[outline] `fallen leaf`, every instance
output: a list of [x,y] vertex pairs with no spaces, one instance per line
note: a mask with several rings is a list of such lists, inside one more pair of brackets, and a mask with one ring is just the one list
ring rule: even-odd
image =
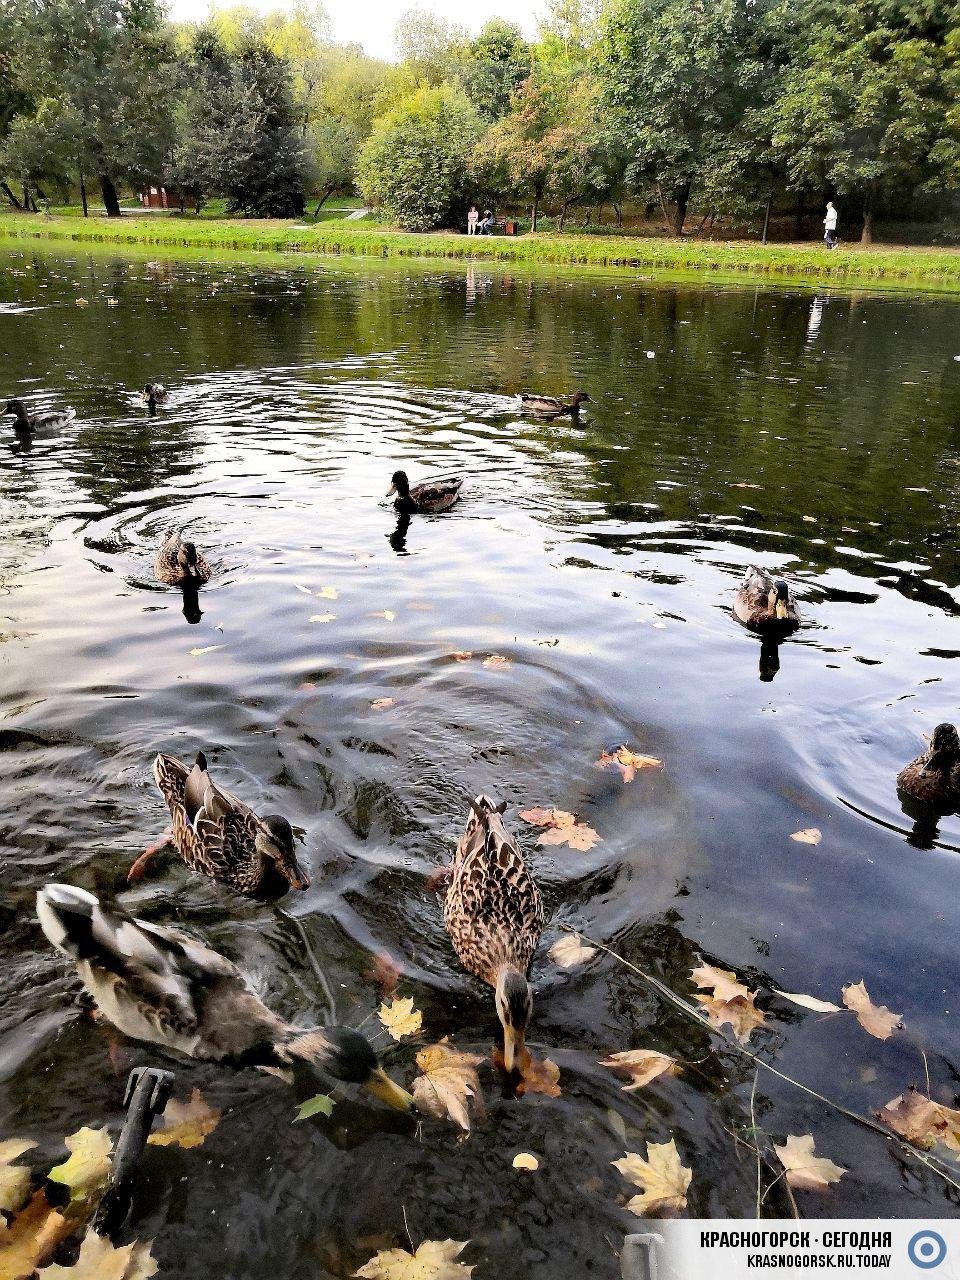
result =
[[83,1127],[75,1133],[65,1138],[64,1143],[71,1154],[67,1160],[51,1169],[48,1175],[48,1179],[69,1187],[71,1203],[97,1198],[106,1186],[109,1177],[111,1165],[112,1140],[106,1128],[97,1129]]
[[388,697],[382,697],[372,701],[370,705],[374,709],[385,709],[395,705],[395,699]]
[[539,1169],[539,1161],[535,1156],[530,1153],[520,1152],[514,1158],[512,1164],[513,1168],[532,1171]]
[[314,595],[313,594],[312,590],[298,583],[294,583],[295,588],[302,593],[310,595]]
[[376,955],[371,965],[362,975],[364,979],[375,984],[381,991],[383,995],[391,994],[395,989],[402,972],[400,965],[386,952],[381,952]]
[[613,752],[602,751],[600,757],[595,763],[595,767],[604,769],[612,767],[619,770],[624,784],[632,782],[638,770],[649,768],[659,768],[663,767],[663,761],[655,757],[635,753],[625,745],[621,745]]
[[827,1190],[832,1183],[836,1183],[846,1170],[826,1158],[814,1156],[814,1138],[810,1135],[798,1136],[791,1134],[783,1145],[774,1144],[774,1149],[784,1168],[788,1185],[795,1189],[820,1191]]
[[816,518],[809,515],[802,515],[802,521],[810,523],[816,523]]
[[190,656],[198,657],[223,648],[223,645],[209,645],[211,646],[195,647],[190,650]]
[[420,1030],[422,1023],[422,1013],[414,1007],[413,998],[393,1000],[389,1006],[385,1003],[381,1004],[378,1013],[381,1022],[393,1039],[397,1041]]
[[162,1117],[162,1127],[152,1132],[147,1139],[150,1144],[163,1146],[174,1145],[187,1149],[202,1145],[206,1136],[217,1127],[222,1114],[206,1103],[199,1089],[195,1087],[188,1102],[181,1102],[173,1098],[168,1102]]
[[449,1117],[465,1131],[471,1130],[469,1106],[471,1098],[480,1098],[480,1087],[476,1068],[483,1060],[482,1055],[466,1053],[451,1048],[445,1040],[419,1051],[415,1057],[422,1074],[413,1081],[412,1093],[419,1110],[439,1118]]
[[332,586],[324,586],[317,592],[313,593],[318,597],[332,600],[337,599],[339,594],[337,589]]
[[[0,1142],[0,1210],[12,1212],[20,1208],[26,1201],[29,1195],[31,1182],[31,1174],[28,1168],[12,1163],[26,1152],[36,1147],[36,1143],[30,1140],[13,1138]],[[2,1238],[2,1228],[0,1228],[0,1238]]]
[[482,666],[489,669],[502,670],[509,668],[512,664],[509,658],[505,656],[497,654],[492,654],[483,660]]
[[708,965],[703,965],[691,971],[691,977],[701,990],[712,990],[712,994],[695,993],[695,999],[699,1002],[712,1026],[717,1030],[729,1023],[739,1043],[745,1044],[754,1030],[766,1024],[763,1012],[755,1008],[755,995],[738,982],[734,973]]
[[294,1118],[294,1122],[320,1114],[328,1116],[332,1113],[335,1103],[333,1099],[323,1094],[317,1094],[301,1103]]
[[83,308],[87,307],[89,304],[87,299],[82,297],[77,297],[75,301],[77,306]]
[[368,616],[375,618],[381,618],[389,622],[393,622],[395,619],[395,613],[390,610],[384,610],[377,612],[373,612]]
[[353,1275],[361,1280],[463,1280],[470,1277],[475,1267],[455,1261],[471,1241],[448,1241],[424,1241],[413,1254],[399,1248],[380,1251]]
[[544,826],[549,828],[538,837],[538,845],[559,845],[566,844],[570,847],[582,851],[587,851],[599,841],[598,833],[590,826],[581,822],[574,814],[556,809],[548,810],[538,807],[519,812],[520,818],[532,825]]
[[859,983],[846,985],[842,992],[842,999],[845,1006],[856,1014],[861,1026],[871,1035],[882,1040],[889,1038],[893,1031],[902,1027],[901,1015],[894,1013],[886,1006],[873,1004],[868,994],[863,979]]
[[548,953],[557,965],[565,969],[569,969],[584,963],[593,957],[597,952],[597,948],[583,944],[579,936],[575,934],[567,934],[555,942],[550,948]]
[[828,1013],[841,1012],[841,1006],[807,995],[799,993],[790,993],[771,988],[777,995],[797,1005],[817,1012]]
[[118,299],[109,296],[106,300],[108,307],[115,307],[119,305]]
[[454,660],[460,662],[464,662],[472,659],[473,655],[472,651],[457,650],[448,655]]
[[743,489],[747,489],[758,490],[762,488],[761,484],[741,481],[739,482],[730,482],[732,487]]
[[313,624],[323,624],[328,623],[336,619],[336,615],[329,613],[322,614],[316,614],[309,617],[308,621]]
[[299,684],[298,689],[301,691],[310,691],[317,688],[316,682],[312,681],[304,681]]
[[679,1070],[679,1065],[673,1057],[658,1051],[645,1049],[616,1052],[600,1062],[601,1065],[629,1076],[629,1083],[622,1086],[625,1091],[633,1091],[641,1088],[663,1074],[676,1075]]
[[[514,1070],[519,1078],[515,1091],[517,1097],[522,1096],[526,1093],[539,1093],[552,1097],[560,1097],[562,1092],[559,1082],[560,1072],[557,1064],[549,1058],[534,1059],[525,1046],[521,1053],[515,1057]],[[505,1067],[502,1048],[496,1044],[491,1055],[494,1066],[499,1070],[504,1071]]]
[[[549,825],[561,825],[556,820],[555,815],[563,812],[550,809],[546,809],[539,807],[534,807],[528,810],[520,811],[519,816],[522,820],[532,825],[542,826]],[[574,821],[574,815],[564,815]]]
[[73,1267],[51,1265],[43,1270],[43,1280],[103,1280],[147,1280],[159,1270],[158,1263],[151,1257],[151,1242],[136,1242],[116,1248],[107,1238],[98,1235],[91,1227],[84,1236],[77,1261]]
[[647,1159],[634,1152],[627,1152],[625,1158],[612,1162],[625,1178],[641,1189],[641,1194],[634,1196],[625,1207],[638,1216],[670,1217],[683,1211],[687,1207],[686,1193],[692,1179],[692,1171],[681,1164],[675,1141],[671,1138],[668,1142],[661,1144],[647,1142]]
[[52,1255],[58,1244],[76,1229],[76,1219],[67,1217],[50,1207],[43,1189],[35,1192],[28,1203],[0,1233],[0,1280],[18,1280],[22,1277],[28,1277]]
[[790,837],[795,842],[817,846],[822,840],[822,832],[817,828],[808,828],[792,833]]
[[908,1142],[925,1150],[941,1143],[956,1153],[960,1153],[960,1112],[934,1101],[911,1086],[907,1091],[888,1102],[877,1114],[879,1118]]

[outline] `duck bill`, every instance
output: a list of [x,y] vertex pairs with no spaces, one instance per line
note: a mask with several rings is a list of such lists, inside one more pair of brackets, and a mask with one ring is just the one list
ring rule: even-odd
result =
[[390,488],[385,492],[387,497],[393,496],[397,493],[397,489],[395,484],[391,484]]
[[393,1108],[402,1111],[408,1111],[414,1106],[414,1099],[410,1094],[390,1078],[382,1068],[376,1068],[364,1083],[364,1087],[378,1099]]
[[282,874],[289,884],[292,889],[302,891],[309,889],[311,882],[309,877],[298,862],[292,866],[281,868]]
[[786,602],[782,600],[778,599],[776,605],[776,618],[780,621],[788,619],[788,611]]
[[504,1026],[504,1067],[508,1073],[513,1071],[515,1066],[519,1067],[525,1047],[525,1033],[510,1026]]

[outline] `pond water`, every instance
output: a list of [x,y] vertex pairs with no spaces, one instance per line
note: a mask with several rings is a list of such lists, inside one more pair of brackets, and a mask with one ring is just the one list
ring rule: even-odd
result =
[[[253,264],[26,251],[0,256],[2,393],[78,409],[74,425],[21,451],[10,436],[0,472],[2,911],[0,1132],[35,1138],[37,1170],[62,1157],[62,1137],[85,1123],[118,1125],[127,1070],[162,1058],[82,1015],[74,977],[41,937],[32,906],[39,884],[67,878],[158,922],[176,921],[239,962],[270,1006],[291,1018],[376,1027],[372,957],[385,952],[403,967],[398,992],[423,1010],[425,1037],[488,1055],[496,1027],[491,996],[457,966],[427,876],[448,859],[475,792],[502,799],[544,895],[549,920],[534,967],[533,1049],[560,1064],[562,1097],[508,1097],[490,1065],[481,1068],[486,1112],[463,1142],[452,1125],[410,1122],[341,1090],[332,1117],[292,1124],[296,1101],[278,1079],[176,1064],[178,1096],[197,1086],[224,1117],[200,1149],[149,1148],[132,1229],[175,1276],[347,1276],[379,1248],[450,1237],[468,1241],[477,1277],[615,1277],[632,1187],[610,1162],[672,1136],[692,1173],[690,1214],[753,1216],[756,1167],[747,1147],[754,1067],[657,999],[635,973],[606,951],[566,972],[547,953],[569,924],[687,996],[700,959],[738,972],[768,1014],[750,1049],[843,1105],[867,1116],[928,1072],[934,1097],[955,1104],[960,1063],[956,905],[960,892],[960,820],[916,825],[897,802],[894,777],[938,721],[958,718],[960,575],[956,546],[960,460],[960,307],[950,299],[717,289],[639,279],[268,259]],[[190,757],[202,745],[223,784],[293,822],[313,887],[272,905],[243,900],[169,861],[133,891],[124,885],[128,864],[166,825],[150,764],[159,749]],[[893,1145],[764,1072],[756,1085],[756,1122],[773,1141],[804,1133],[847,1172],[829,1194],[796,1193],[802,1216],[953,1216],[959,1193]],[[751,562],[788,575],[806,623],[772,663],[729,613],[734,585]],[[216,567],[196,624],[152,577],[153,550],[169,526],[186,527]],[[413,519],[405,533],[383,496],[396,466],[418,476],[464,471],[465,500],[450,516]],[[869,1037],[849,1012],[825,1017],[783,1002],[773,988],[839,1001],[842,985],[860,980],[906,1024],[886,1042]],[[589,852],[540,846],[517,812],[534,804],[577,812],[602,838]],[[691,1065],[634,1093],[598,1061],[631,1046],[665,1049]],[[523,421],[515,393],[582,387],[593,397],[580,425]],[[627,784],[594,762],[621,742],[664,761]],[[150,379],[173,388],[172,404],[150,419],[130,393]],[[415,1045],[389,1051],[392,1073],[410,1083]],[[764,1213],[788,1213],[781,1187],[768,1193]],[[518,1151],[538,1155],[537,1173],[512,1169]],[[816,826],[818,846],[789,839]]]

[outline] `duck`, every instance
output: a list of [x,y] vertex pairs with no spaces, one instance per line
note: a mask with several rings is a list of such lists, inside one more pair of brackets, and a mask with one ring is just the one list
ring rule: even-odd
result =
[[76,419],[76,411],[71,406],[63,410],[55,410],[44,413],[29,414],[23,401],[17,399],[7,400],[4,412],[15,415],[14,429],[19,432],[31,433],[62,428]]
[[522,411],[540,416],[555,417],[565,415],[575,418],[579,415],[581,405],[590,401],[590,396],[584,391],[578,390],[570,401],[555,397],[523,393],[520,396]]
[[204,752],[199,750],[192,768],[173,755],[158,753],[153,764],[154,779],[170,811],[171,825],[158,842],[150,845],[131,866],[127,882],[138,882],[158,853],[171,842],[188,868],[248,896],[270,896],[289,888],[301,891],[308,889],[311,881],[295,855],[293,831],[287,819],[279,814],[257,815],[244,802],[216,784],[210,777]]
[[147,383],[140,393],[141,403],[152,409],[167,404],[170,398],[170,393],[161,383]]
[[304,1076],[311,1082],[318,1071],[342,1081],[359,1084],[392,1107],[409,1111],[414,1099],[384,1072],[368,1040],[354,1029],[336,1026],[301,1029],[280,1018],[263,1003],[237,965],[180,929],[148,923],[115,906],[109,909],[91,892],[68,884],[48,882],[37,893],[36,909],[41,927],[50,944],[74,963],[81,981],[103,1016],[127,1037],[159,1046],[179,1057],[239,1068],[253,1066]]
[[788,583],[782,578],[775,579],[763,569],[753,566],[747,569],[745,577],[734,598],[733,611],[736,618],[746,627],[763,635],[784,637],[799,628],[801,621],[794,602],[790,595]]
[[532,1015],[533,999],[528,973],[544,924],[544,909],[538,888],[527,868],[515,838],[506,829],[502,817],[505,807],[480,793],[471,803],[471,811],[448,872],[443,902],[444,924],[463,968],[494,989],[495,1009],[503,1031],[505,1069],[510,1072],[524,1061],[526,1032]]
[[433,481],[423,482],[411,488],[406,472],[400,469],[392,475],[390,487],[387,492],[388,497],[396,495],[394,503],[395,509],[402,514],[430,514],[446,512],[458,501],[465,476],[453,476]]
[[944,722],[936,726],[930,738],[930,747],[901,770],[897,777],[897,787],[900,794],[950,813],[960,808],[960,735],[953,724]]
[[155,561],[155,574],[158,580],[164,584],[181,587],[205,585],[210,579],[212,573],[209,563],[193,542],[184,540],[179,532],[173,530],[166,534],[158,549]]

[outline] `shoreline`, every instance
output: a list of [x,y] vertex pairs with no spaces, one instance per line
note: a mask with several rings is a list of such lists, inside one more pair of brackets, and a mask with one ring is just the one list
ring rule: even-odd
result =
[[713,242],[548,233],[518,237],[472,237],[444,232],[418,234],[330,221],[308,226],[283,221],[226,219],[208,220],[128,216],[121,219],[0,215],[0,242],[37,241],[66,244],[88,243],[121,248],[138,244],[173,253],[180,249],[382,258],[400,258],[494,265],[583,267],[619,273],[639,272],[680,273],[707,283],[756,282],[860,289],[960,293],[960,250],[904,247],[865,248],[843,245],[830,253],[818,244],[773,244],[765,246],[744,241]]

